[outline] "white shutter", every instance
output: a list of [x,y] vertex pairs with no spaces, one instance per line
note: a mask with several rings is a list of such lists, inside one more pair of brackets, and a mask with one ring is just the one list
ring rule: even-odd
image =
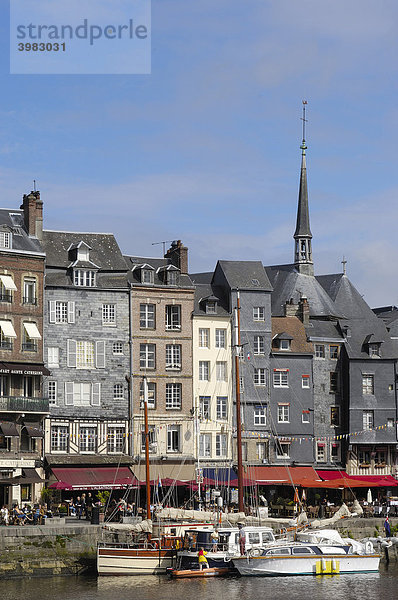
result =
[[77,344],[75,340],[72,340],[68,339],[67,342],[67,366],[76,368],[77,364]]
[[105,368],[105,341],[97,341],[96,344],[96,351],[95,356],[96,364],[96,368]]
[[72,382],[65,382],[65,406],[69,406],[73,405],[74,395],[74,383]]
[[56,302],[54,301],[49,301],[49,322],[51,323],[55,323],[56,321]]
[[68,301],[68,323],[75,323],[75,303],[74,301],[70,301],[69,303]]
[[96,383],[92,384],[92,405],[95,406],[100,406],[101,393],[101,384],[99,383]]

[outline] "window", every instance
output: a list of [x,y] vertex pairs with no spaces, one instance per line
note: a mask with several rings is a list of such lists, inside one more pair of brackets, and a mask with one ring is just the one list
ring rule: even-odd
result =
[[37,340],[41,339],[41,336],[39,332],[36,324],[31,322],[24,322],[23,325],[22,351],[33,352],[37,352],[38,349]]
[[287,369],[285,370],[274,370],[273,375],[273,384],[274,388],[280,387],[287,388],[289,387],[288,380],[288,371]]
[[374,411],[372,410],[367,410],[363,411],[363,430],[370,430],[373,428],[374,424]]
[[291,340],[289,339],[279,339],[279,349],[283,351],[290,351],[291,347]]
[[[148,436],[149,448],[149,452],[152,453],[156,452],[156,429],[154,425],[149,425],[148,428]],[[141,452],[144,453],[146,449],[145,446],[145,427],[143,424],[141,427]]]
[[23,283],[23,303],[26,304],[37,305],[36,288],[36,278],[24,278]]
[[363,395],[373,395],[374,393],[374,375],[372,374],[363,374],[362,377],[362,391]]
[[257,386],[265,386],[266,384],[266,369],[264,368],[254,368],[254,385]]
[[178,274],[179,274],[177,270],[168,270],[166,275],[167,285],[177,285],[178,283]]
[[[148,408],[155,408],[156,404],[156,383],[152,382],[147,382],[148,404]],[[144,398],[144,383],[145,382],[141,381],[140,386],[140,398],[141,408],[143,408]]]
[[374,344],[369,344],[369,353],[370,357],[374,358],[376,357],[380,357],[380,344],[376,343],[372,343]]
[[216,434],[216,456],[219,457],[226,457],[227,455],[227,435],[225,434]]
[[228,398],[224,396],[218,396],[216,400],[216,416],[217,420],[226,420],[227,418],[227,404]]
[[375,448],[374,457],[374,464],[377,465],[381,466],[381,465],[385,466],[387,459],[387,453],[386,448]]
[[140,304],[140,329],[155,329],[155,304]]
[[51,380],[52,381],[48,381],[48,393],[49,405],[52,406],[56,406],[57,404],[57,381]]
[[259,307],[253,307],[253,321],[264,321],[265,319],[265,307],[261,307],[263,306]]
[[32,376],[24,376],[23,379],[23,397],[27,398],[31,398],[34,397],[34,380]]
[[202,348],[209,348],[209,329],[204,328],[200,328],[199,331],[199,347]]
[[80,427],[79,436],[79,448],[80,452],[85,453],[93,453],[96,451],[97,431],[96,427]]
[[248,446],[247,442],[242,442],[241,446],[242,454],[242,459],[243,461],[247,461],[248,459]]
[[334,426],[339,426],[340,424],[340,408],[336,406],[332,406],[330,409],[331,421],[331,425]]
[[141,268],[141,283],[148,284],[153,284],[154,282],[154,271],[151,269],[147,269],[143,268],[142,270]]
[[182,385],[179,383],[167,383],[166,386],[166,409],[181,409],[182,395]]
[[200,396],[199,399],[199,417],[202,419],[206,420],[210,419],[210,396]]
[[262,336],[254,336],[254,354],[257,355],[264,354],[264,337]]
[[290,406],[289,404],[278,404],[278,422],[281,423],[285,423],[289,422],[290,416],[289,418]]
[[107,451],[112,454],[117,453],[119,454],[124,452],[125,444],[125,429],[120,427],[116,427],[108,426],[107,447]]
[[78,270],[80,269],[74,271],[74,285],[76,286],[91,287],[95,287],[96,283],[96,272],[91,270]]
[[123,355],[123,342],[113,342],[112,349],[114,355]]
[[370,449],[365,447],[361,447],[360,446],[358,456],[360,466],[361,465],[370,465],[371,459]]
[[30,484],[21,484],[21,501],[31,501],[32,496],[31,495],[31,491],[32,485]]
[[282,459],[291,457],[290,456],[290,443],[285,442],[281,441],[278,441],[276,445],[276,458],[282,458]]
[[257,456],[257,460],[259,460],[264,461],[266,458],[266,444],[263,442],[259,442],[256,444]]
[[180,451],[180,425],[167,425],[167,452],[171,453],[175,453]]
[[13,340],[17,337],[11,321],[1,320],[0,323],[0,350],[13,350]]
[[211,457],[211,434],[200,434],[199,439],[199,454],[200,458]]
[[325,345],[315,344],[315,357],[318,358],[325,358]]
[[51,452],[68,452],[69,430],[68,426],[63,425],[61,426],[51,426]]
[[339,346],[337,345],[330,345],[329,348],[329,355],[330,359],[338,359],[339,355]]
[[393,428],[395,422],[393,418],[388,418],[387,421],[387,427],[389,428]]
[[6,375],[1,375],[0,378],[0,397],[8,396],[9,394],[9,377]]
[[123,399],[124,397],[124,392],[123,385],[121,384],[115,384],[113,387],[113,396],[114,400]]
[[334,462],[340,462],[340,443],[336,442],[333,442],[331,445],[330,451],[331,461]]
[[338,391],[338,373],[336,372],[330,372],[330,384],[329,391],[332,393],[337,393]]
[[217,361],[216,364],[216,380],[219,381],[226,381],[227,379],[227,363],[223,361]]
[[86,406],[100,406],[100,383],[95,383],[83,382],[79,383],[71,382],[65,382],[65,405]]
[[308,375],[302,375],[302,388],[309,389],[310,387],[310,376]]
[[3,248],[10,248],[10,244],[11,236],[9,232],[0,232],[0,247]]
[[53,301],[49,301],[49,322],[58,324],[65,323],[75,323],[75,302]]
[[199,380],[202,381],[209,381],[210,377],[210,363],[207,361],[199,361]]
[[60,367],[59,366],[59,348],[57,347],[48,347],[47,352],[48,350],[48,366],[54,368]]
[[95,368],[94,351],[94,343],[87,341],[76,341],[76,368],[81,369],[88,369]]
[[116,309],[114,304],[103,304],[102,307],[102,324],[105,325],[116,325]]
[[215,347],[218,348],[225,348],[226,346],[226,330],[224,329],[216,329],[215,334]]
[[165,309],[166,311],[166,330],[181,330],[181,305],[167,305]]
[[326,446],[324,442],[317,442],[316,447],[316,461],[319,462],[326,462]]
[[1,275],[0,284],[0,301],[10,303],[13,301],[13,292],[17,289],[11,277],[7,275]]
[[206,303],[206,313],[209,314],[216,314],[216,308],[217,304],[216,301],[212,301],[208,300]]
[[155,369],[156,363],[156,348],[155,344],[140,344],[140,369]]
[[262,406],[256,406],[254,409],[254,425],[265,426],[266,424],[266,408]]
[[181,370],[181,345],[167,344],[166,347],[166,370]]
[[303,410],[302,413],[302,423],[310,423],[310,411],[308,410]]

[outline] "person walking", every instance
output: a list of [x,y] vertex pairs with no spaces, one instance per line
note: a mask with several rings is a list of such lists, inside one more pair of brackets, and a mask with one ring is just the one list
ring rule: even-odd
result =
[[208,562],[206,557],[207,553],[208,552],[205,552],[203,547],[202,546],[199,550],[198,554],[199,570],[201,571],[204,569],[202,568],[207,568],[209,567]]
[[81,520],[82,512],[82,504],[80,496],[79,495],[76,499],[75,506],[78,519]]

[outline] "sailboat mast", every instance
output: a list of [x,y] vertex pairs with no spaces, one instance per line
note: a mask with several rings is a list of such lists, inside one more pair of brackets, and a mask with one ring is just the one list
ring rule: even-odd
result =
[[244,512],[243,476],[242,447],[241,409],[240,394],[240,380],[239,361],[241,348],[240,329],[240,295],[238,290],[237,293],[237,305],[234,311],[234,337],[235,359],[236,397],[236,411],[237,433],[237,441],[238,477],[238,502],[239,512]]
[[145,443],[145,454],[146,476],[146,515],[147,519],[151,519],[150,500],[150,480],[149,457],[149,437],[148,414],[148,386],[146,377],[144,375],[143,379],[144,395],[144,421]]

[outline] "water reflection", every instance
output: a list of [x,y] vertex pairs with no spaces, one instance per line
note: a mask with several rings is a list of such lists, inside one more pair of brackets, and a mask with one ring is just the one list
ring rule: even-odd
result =
[[326,576],[318,577],[246,578],[180,580],[174,581],[162,576],[124,577],[60,577],[36,579],[25,579],[1,581],[1,600],[20,600],[25,597],[35,600],[131,600],[170,600],[252,600],[257,598],[262,600],[265,595],[273,600],[301,600],[306,597],[315,600],[374,600],[378,598],[385,600],[396,600],[397,594],[396,590],[398,581],[398,566],[395,561],[388,566],[382,565],[380,573]]

